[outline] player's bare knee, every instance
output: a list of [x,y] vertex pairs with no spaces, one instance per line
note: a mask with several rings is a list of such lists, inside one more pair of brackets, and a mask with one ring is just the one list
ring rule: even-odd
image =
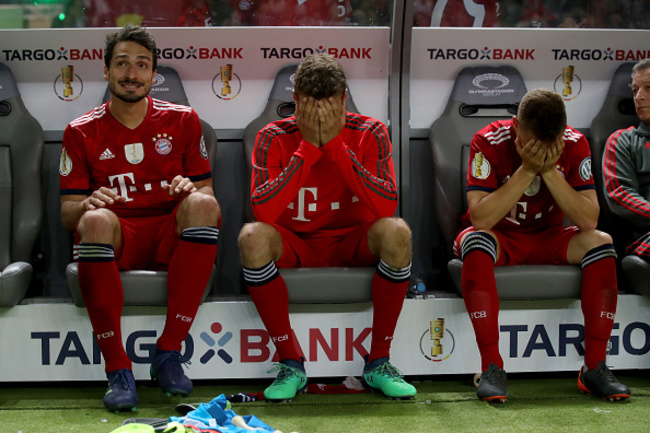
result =
[[96,210],[86,211],[81,217],[77,229],[79,236],[83,242],[95,242],[106,241],[111,238],[116,228],[117,218],[109,211],[105,209],[94,209]]
[[608,234],[604,232],[597,230],[590,230],[582,233],[584,237],[583,241],[585,244],[587,251],[597,247],[607,244],[613,243],[612,237]]
[[405,266],[410,262],[412,245],[411,236],[411,230],[406,221],[400,218],[383,218],[373,225],[369,234],[370,242],[375,245],[375,249],[379,254],[380,258],[389,264],[396,267],[401,267]]
[[392,230],[392,239],[395,244],[395,248],[401,251],[410,251],[412,242],[412,234],[411,230],[406,221],[400,218],[391,218]]
[[612,236],[607,233],[600,231],[596,230],[600,239],[600,245],[608,244],[612,244],[613,243],[613,239]]
[[245,266],[251,262],[265,261],[262,265],[271,260],[271,246],[274,241],[273,230],[270,226],[264,223],[256,222],[245,224],[241,230],[238,239],[241,257]]
[[215,197],[207,194],[195,193],[186,197],[183,204],[186,216],[188,214],[188,222],[189,226],[217,226],[220,216],[220,209],[217,201]]
[[608,234],[604,232],[596,230],[589,230],[580,233],[572,238],[568,245],[567,256],[569,263],[574,264],[580,263],[589,252],[605,245],[611,245],[613,242],[612,237]]

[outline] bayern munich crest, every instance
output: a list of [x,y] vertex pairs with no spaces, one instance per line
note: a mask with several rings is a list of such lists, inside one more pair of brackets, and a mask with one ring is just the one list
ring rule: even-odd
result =
[[156,134],[158,135],[152,139],[155,141],[155,151],[161,155],[166,155],[170,153],[172,149],[172,137],[165,134]]

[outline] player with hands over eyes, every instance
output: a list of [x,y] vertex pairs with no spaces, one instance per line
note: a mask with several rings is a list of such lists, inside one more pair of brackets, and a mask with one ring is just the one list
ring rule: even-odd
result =
[[[467,197],[468,207],[454,245],[454,253],[463,260],[462,285],[463,298],[474,329],[481,358],[481,375],[477,395],[481,400],[503,402],[507,397],[507,377],[499,350],[499,301],[494,273],[494,266],[530,264],[580,264],[583,268],[581,303],[585,327],[585,361],[577,379],[580,390],[611,399],[624,399],[630,396],[630,390],[618,381],[604,363],[615,315],[617,295],[616,256],[610,235],[597,230],[599,207],[592,175],[589,144],[583,135],[566,124],[566,111],[562,98],[551,90],[537,89],[527,93],[521,101],[517,115],[510,120],[493,122],[476,133],[470,147],[470,157],[467,175]],[[574,225],[563,226],[565,215]]]
[[342,66],[330,55],[313,55],[304,59],[295,75],[294,99],[296,103],[295,116],[271,123],[258,133],[252,159],[251,201],[256,221],[245,225],[240,233],[239,242],[244,276],[249,292],[261,318],[278,351],[280,360],[277,378],[265,391],[266,400],[287,401],[306,388],[307,378],[304,361],[297,349],[289,319],[287,287],[277,268],[285,267],[377,266],[372,283],[373,311],[372,342],[362,376],[367,384],[392,398],[407,399],[417,394],[415,388],[404,381],[401,374],[389,361],[389,350],[408,285],[411,262],[411,231],[404,220],[394,217],[398,199],[390,140],[384,124],[370,117],[347,112],[345,105],[347,98],[346,81]]

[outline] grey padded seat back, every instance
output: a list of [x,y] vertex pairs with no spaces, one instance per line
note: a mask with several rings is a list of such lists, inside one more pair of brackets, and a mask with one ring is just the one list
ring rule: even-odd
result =
[[522,78],[517,70],[509,66],[497,67],[488,67],[481,66],[464,68],[458,75],[448,102],[441,116],[431,125],[429,138],[432,145],[435,172],[435,190],[436,210],[441,230],[441,235],[450,255],[461,215],[467,210],[467,204],[465,190],[469,148],[475,133],[492,122],[498,120],[509,119],[516,114],[519,102],[527,91]]
[[[371,300],[370,286],[375,272],[375,268],[300,268],[296,269],[280,269],[281,274],[286,282],[289,294],[289,303],[356,303],[367,302]],[[246,190],[249,194],[252,169],[251,160],[257,134],[263,128],[270,122],[293,116],[295,108],[292,91],[294,87],[293,80],[298,64],[293,64],[281,68],[276,75],[270,94],[263,112],[245,127],[243,142],[245,148],[246,164],[248,177]],[[250,203],[250,196],[245,201],[245,217],[247,222],[252,222],[254,218]],[[346,103],[346,109],[350,112],[359,113],[348,88],[348,97]]]
[[12,229],[13,225],[12,204],[13,194],[12,185],[13,187],[12,178],[11,155],[9,147],[0,143],[0,269],[3,269],[11,263]]
[[[124,305],[131,306],[167,306],[167,271],[132,270],[120,273],[124,291]],[[174,68],[158,65],[157,68],[156,83],[152,85],[150,95],[154,98],[181,105],[190,106],[186,93],[179,74]],[[79,285],[78,274],[78,262],[67,265],[66,275],[74,304],[80,307],[85,306]],[[216,168],[217,137],[214,130],[207,122],[201,120],[204,138],[210,161],[211,170],[214,174]],[[215,264],[212,274],[202,298],[202,303],[215,287],[217,271]],[[102,102],[106,102],[112,97],[108,86]],[[213,189],[217,190],[214,184],[215,178],[213,175]]]
[[12,307],[23,299],[31,283],[32,271],[32,253],[36,240],[39,236],[42,222],[41,177],[44,140],[41,126],[25,107],[10,69],[5,65],[0,63],[0,307]]
[[[460,225],[460,218],[467,211],[466,184],[470,144],[475,133],[493,121],[510,118],[516,114],[518,105],[527,90],[522,77],[515,68],[508,66],[478,66],[463,68],[457,76],[448,102],[441,116],[434,121],[430,129],[429,140],[432,147],[435,209],[442,241],[446,249],[450,277],[457,292],[462,295],[461,283],[462,261],[453,257],[453,243]],[[500,299],[517,300],[578,297],[581,281],[581,269],[574,266],[511,266],[494,268]]]
[[[625,247],[642,234],[643,230],[637,232],[629,223],[613,214],[605,197],[604,180],[602,168],[604,152],[609,136],[617,130],[640,125],[640,120],[636,114],[631,86],[632,82],[632,69],[635,63],[631,62],[620,65],[615,72],[606,97],[600,110],[592,122],[591,129],[592,169],[597,185],[597,189],[601,210],[601,223],[606,231],[612,235],[620,257],[625,251]],[[621,267],[633,292],[650,297],[650,264],[636,255],[631,255],[621,258]]]

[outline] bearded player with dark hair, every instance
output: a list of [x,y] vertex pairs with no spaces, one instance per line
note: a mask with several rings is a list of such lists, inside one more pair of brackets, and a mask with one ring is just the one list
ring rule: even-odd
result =
[[64,227],[75,232],[75,257],[79,262],[79,280],[82,293],[98,344],[103,356],[109,385],[103,402],[109,410],[127,410],[135,408],[139,403],[130,361],[122,344],[120,321],[123,302],[123,292],[119,271],[135,269],[168,270],[168,308],[164,331],[158,339],[151,367],[151,377],[158,380],[162,391],[171,395],[189,395],[193,384],[183,372],[180,350],[196,314],[216,258],[220,210],[213,193],[210,167],[199,118],[193,109],[151,98],[148,94],[156,75],[156,52],[154,38],[143,28],[128,26],[107,38],[104,75],[111,93],[111,100],[70,123],[65,130],[60,164],[61,212]]

